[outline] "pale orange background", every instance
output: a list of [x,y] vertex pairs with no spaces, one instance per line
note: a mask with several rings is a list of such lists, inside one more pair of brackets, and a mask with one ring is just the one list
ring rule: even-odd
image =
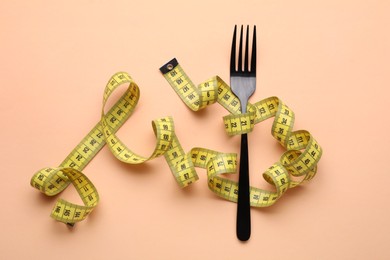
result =
[[[52,1],[1,1],[0,6],[1,168],[0,259],[369,259],[390,259],[389,160],[390,133],[389,114],[389,1],[294,0],[184,1],[67,1],[63,4]],[[304,186],[290,190],[271,208],[252,209],[252,238],[246,243],[239,242],[235,235],[236,204],[221,199],[208,190],[204,170],[199,169],[200,181],[183,190],[177,186],[164,159],[158,158],[140,166],[125,165],[116,160],[105,147],[84,171],[97,187],[102,201],[91,215],[72,230],[48,217],[56,198],[47,198],[29,185],[30,177],[42,167],[58,165],[99,119],[104,86],[111,75],[118,71],[127,71],[141,87],[141,98],[134,114],[119,132],[124,142],[135,151],[148,156],[152,151],[155,142],[150,120],[169,115],[174,117],[177,134],[185,150],[199,146],[226,152],[239,152],[239,137],[230,138],[224,133],[222,118],[228,112],[216,104],[197,114],[186,108],[159,72],[159,67],[175,56],[195,83],[199,83],[216,74],[229,82],[228,70],[233,24],[256,24],[258,31],[258,87],[251,101],[256,101],[276,94],[296,112],[295,129],[308,129],[325,149],[317,176]],[[251,182],[253,186],[268,187],[260,174],[280,157],[283,150],[270,135],[272,120],[257,125],[250,137]],[[57,197],[77,201],[78,197],[71,187]]]

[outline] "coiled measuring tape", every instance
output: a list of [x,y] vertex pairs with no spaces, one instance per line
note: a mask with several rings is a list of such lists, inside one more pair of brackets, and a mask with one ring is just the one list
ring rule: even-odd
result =
[[[206,168],[209,189],[219,196],[233,202],[237,202],[238,187],[237,183],[222,176],[223,174],[236,173],[237,157],[235,153],[224,153],[202,148],[194,148],[185,153],[175,133],[173,119],[166,117],[152,121],[152,125],[156,138],[156,147],[150,156],[146,157],[137,154],[131,150],[116,136],[116,132],[131,115],[138,102],[140,95],[139,87],[126,72],[119,72],[112,76],[108,82],[104,92],[101,119],[73,150],[57,168],[45,168],[37,172],[31,179],[31,185],[49,197],[56,195],[65,189],[68,185],[73,184],[85,205],[78,205],[59,198],[51,213],[51,217],[71,226],[87,217],[98,204],[99,196],[95,187],[82,171],[101,149],[106,144],[117,159],[123,162],[133,164],[140,164],[160,156],[164,156],[175,179],[180,187],[185,187],[199,179],[195,167]],[[292,131],[294,120],[294,113],[278,97],[270,97],[254,104],[248,104],[248,113],[241,114],[239,101],[230,90],[229,86],[217,76],[213,77],[196,87],[175,59],[159,68],[166,79],[186,105],[195,112],[217,102],[231,113],[223,118],[226,132],[230,135],[247,133],[253,130],[254,125],[271,117],[275,117],[271,133],[287,151],[282,155],[280,160],[267,169],[263,174],[265,180],[276,187],[276,191],[269,191],[252,187],[250,194],[251,206],[260,207],[270,206],[289,189],[313,178],[317,170],[317,166],[322,154],[322,150],[310,133],[304,130]],[[122,84],[128,84],[127,90],[106,114],[105,107],[110,95]],[[293,180],[293,177],[300,177],[300,180]]]
[[[322,155],[322,149],[310,133],[305,130],[292,131],[295,117],[294,112],[277,97],[269,97],[254,104],[248,103],[247,113],[242,114],[240,110],[240,101],[231,91],[229,86],[218,76],[213,77],[202,83],[196,88],[175,58],[160,68],[160,69],[166,79],[185,104],[193,111],[197,111],[213,103],[217,102],[231,113],[223,118],[227,135],[236,135],[251,132],[255,124],[259,123],[269,118],[274,117],[271,133],[276,140],[286,149],[279,161],[268,168],[263,174],[264,179],[275,187],[277,191],[269,191],[250,186],[250,205],[256,207],[266,207],[275,203],[287,190],[313,178],[317,171],[317,165]],[[217,165],[213,164],[207,170],[209,188],[219,196],[236,203],[237,199],[238,187],[237,182],[221,177],[222,173],[233,173],[222,168],[226,165],[222,162],[225,155],[221,154]]]

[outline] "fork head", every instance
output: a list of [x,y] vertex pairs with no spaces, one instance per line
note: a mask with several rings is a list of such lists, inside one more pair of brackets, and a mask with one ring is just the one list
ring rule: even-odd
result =
[[253,29],[252,46],[250,69],[249,66],[249,25],[247,26],[246,35],[244,63],[243,65],[242,60],[243,45],[242,47],[243,40],[243,26],[241,26],[240,36],[239,49],[238,58],[238,62],[236,62],[236,43],[237,25],[235,25],[234,30],[232,45],[231,51],[230,70],[230,76],[250,76],[255,77],[256,75],[256,25]]
[[245,46],[244,63],[242,58],[243,54],[243,45],[242,47],[243,39],[243,26],[241,26],[240,38],[238,54],[238,62],[236,62],[236,36],[237,26],[235,26],[233,38],[231,51],[230,74],[230,86],[233,93],[239,98],[241,105],[241,112],[244,113],[246,112],[247,103],[249,98],[254,92],[256,88],[256,25],[253,30],[252,44],[252,48],[250,66],[249,68],[249,26],[247,26],[246,39]]

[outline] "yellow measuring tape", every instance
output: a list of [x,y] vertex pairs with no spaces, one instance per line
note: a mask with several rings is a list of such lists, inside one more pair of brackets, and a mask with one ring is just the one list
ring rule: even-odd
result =
[[[72,183],[81,197],[84,205],[78,205],[62,199],[58,200],[52,211],[51,215],[54,219],[72,226],[87,217],[98,203],[99,197],[97,190],[89,179],[81,172],[100,150],[106,144],[117,159],[123,162],[133,164],[140,164],[164,154],[164,156],[176,181],[180,187],[185,187],[199,179],[195,167],[206,168],[209,189],[221,197],[234,202],[237,201],[238,186],[236,182],[223,177],[222,174],[236,173],[237,157],[235,153],[222,153],[202,148],[193,148],[190,152],[185,153],[175,133],[173,119],[169,116],[151,122],[156,138],[156,147],[149,157],[139,155],[132,151],[116,136],[116,132],[130,116],[138,102],[140,95],[140,91],[138,86],[126,72],[119,72],[112,76],[107,84],[104,92],[101,119],[73,150],[57,168],[45,168],[37,172],[31,179],[31,185],[39,190],[47,196],[53,196],[59,193]],[[294,187],[314,177],[317,170],[317,166],[322,154],[322,150],[310,133],[304,130],[292,131],[294,120],[294,113],[278,97],[271,97],[253,104],[248,104],[248,113],[240,114],[240,102],[230,90],[229,86],[217,76],[213,77],[196,87],[175,59],[160,68],[164,76],[185,104],[193,111],[197,111],[217,101],[231,113],[224,117],[225,129],[229,135],[235,135],[252,131],[254,125],[271,117],[275,117],[271,133],[286,150],[281,159],[266,170],[263,174],[265,180],[276,187],[275,192],[252,187],[250,193],[251,205],[257,207],[270,206],[290,188]],[[106,114],[105,107],[110,95],[122,84],[128,84],[127,90]],[[292,178],[301,176],[299,180]]]

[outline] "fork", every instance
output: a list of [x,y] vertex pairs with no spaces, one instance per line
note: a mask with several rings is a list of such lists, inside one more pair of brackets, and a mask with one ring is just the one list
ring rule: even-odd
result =
[[[249,66],[249,54],[249,25],[247,26],[245,47],[244,62],[242,60],[243,25],[241,26],[239,47],[238,54],[238,62],[236,62],[236,42],[237,26],[235,24],[231,51],[230,70],[230,86],[233,93],[237,96],[240,101],[242,114],[246,113],[247,109],[248,98],[253,94],[256,88],[256,26],[254,26],[253,31],[252,47],[250,67]],[[250,238],[251,230],[250,203],[249,167],[248,148],[248,138],[246,133],[241,135],[240,161],[239,166],[239,176],[238,191],[236,231],[237,238],[242,241],[246,241]]]

